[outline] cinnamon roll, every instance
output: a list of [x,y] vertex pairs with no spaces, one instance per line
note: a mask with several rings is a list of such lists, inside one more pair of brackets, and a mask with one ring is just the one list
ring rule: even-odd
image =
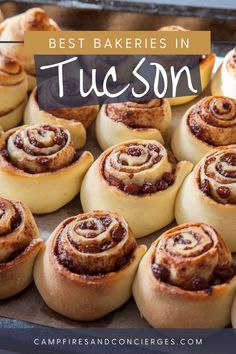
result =
[[55,311],[73,320],[88,321],[97,319],[118,308],[130,298],[132,291],[132,284],[138,264],[146,249],[144,245],[138,246],[132,232],[124,218],[113,212],[99,211],[92,212],[71,217],[62,222],[54,231],[50,237],[45,249],[38,256],[34,270],[34,279],[37,287],[46,304]]
[[236,145],[230,145],[225,147],[221,147],[214,149],[199,162],[195,167],[192,173],[187,177],[182,186],[177,197],[175,208],[175,216],[178,224],[186,222],[194,222],[195,220],[208,223],[214,227],[222,236],[232,252],[236,251],[236,226],[235,222],[236,208]]
[[28,86],[27,77],[21,65],[13,58],[4,56],[0,54],[0,119],[0,124],[4,130],[10,129],[16,126],[21,122],[27,98],[27,94]]
[[34,261],[44,242],[39,237],[39,233],[34,219],[29,209],[22,202],[15,200],[11,200],[0,198],[0,299],[4,299],[12,296],[18,293],[27,287],[33,281],[33,269]]
[[104,150],[118,143],[133,139],[139,139],[156,140],[163,144],[171,123],[171,110],[169,102],[165,99],[154,99],[147,101],[118,103],[103,105],[98,115],[96,122],[96,134],[100,147]]
[[213,95],[222,95],[230,97],[234,99],[236,99],[236,47],[228,53],[225,57],[222,64],[219,68],[216,74],[213,78],[211,85],[211,91]]
[[[199,65],[201,84],[202,91],[204,91],[206,88],[210,80],[215,61],[216,55],[212,53],[208,55],[201,55],[199,58]],[[179,105],[187,103],[198,97],[195,95],[191,96],[186,96],[180,97],[168,98],[169,103],[170,102],[171,106]],[[159,31],[188,31],[188,30],[180,26],[170,25],[172,26],[166,26],[159,29]]]
[[25,124],[57,124],[62,126],[70,131],[75,147],[76,149],[81,148],[85,145],[86,141],[86,131],[96,118],[100,106],[84,106],[76,108],[63,108],[45,111],[46,110],[40,110],[38,103],[37,94],[37,88],[34,88],[30,96],[24,115],[24,120]]
[[214,147],[230,145],[236,143],[236,100],[227,97],[219,96],[204,97],[204,98],[187,110],[174,132],[172,138],[172,149],[177,159],[180,160],[186,159],[195,164]]
[[93,157],[91,153],[86,151],[81,154],[76,153],[69,131],[60,126],[48,125],[41,125],[25,126],[12,129],[2,135],[0,139],[0,195],[9,198],[15,198],[21,200],[26,203],[33,213],[47,213],[55,211],[67,203],[78,194],[83,177],[86,171],[93,162]]
[[[60,30],[57,24],[51,19],[48,16],[44,10],[40,8],[32,8],[23,13],[7,19],[3,21],[0,25],[0,41],[24,41],[24,31],[55,31]],[[33,55],[27,54],[24,50],[24,43],[0,43],[0,49],[2,54],[8,56],[13,57],[19,61],[23,66],[28,76],[28,88],[30,92],[36,84],[34,59]]]
[[105,151],[95,162],[88,171],[83,181],[81,189],[81,199],[83,210],[88,211],[100,209],[115,211],[124,216],[137,238],[147,235],[163,227],[172,221],[174,217],[174,204],[177,192],[185,177],[192,170],[192,164],[186,160],[176,164],[172,159],[172,157],[162,145],[156,141],[152,140],[133,140],[118,144]]
[[151,326],[159,328],[219,328],[227,326],[230,322],[230,314],[236,287],[235,267],[233,263],[231,253],[221,237],[211,226],[201,223],[195,223],[181,225],[173,228],[161,235],[151,246],[140,262],[133,286],[133,294],[137,305],[141,313]]

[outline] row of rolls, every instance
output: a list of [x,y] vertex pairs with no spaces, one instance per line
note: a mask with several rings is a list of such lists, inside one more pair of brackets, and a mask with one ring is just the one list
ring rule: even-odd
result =
[[133,233],[125,219],[117,213],[109,211],[94,211],[70,217],[59,224],[51,234],[46,245],[40,237],[38,229],[32,214],[27,206],[19,201],[0,198],[0,299],[5,299],[18,293],[24,289],[34,280],[38,290],[47,305],[56,312],[72,320],[87,321],[96,320],[119,308],[133,295],[138,309],[151,326],[158,328],[218,328],[227,326],[230,322],[236,327],[236,268],[230,251],[220,234],[210,225],[203,223],[188,223],[171,228],[154,241],[148,250],[145,245],[138,245]]
[[[147,101],[106,104],[101,107],[94,106],[43,111],[39,109],[38,103],[34,63],[31,57],[24,57],[20,44],[9,46],[1,45],[0,68],[0,124],[3,129],[0,134],[0,299],[13,296],[27,287],[33,279],[46,304],[55,311],[73,320],[88,321],[100,318],[121,306],[133,295],[140,312],[152,327],[207,328],[225,327],[231,321],[236,328],[236,270],[231,253],[236,251],[236,140],[235,136],[236,118],[236,53],[234,49],[227,55],[211,84],[213,95],[202,99],[187,110],[172,134],[170,151],[165,148],[169,138],[172,121],[171,105],[186,103],[195,97],[183,97],[172,99],[155,99]],[[31,9],[25,13],[6,20],[0,26],[0,39],[21,39],[25,30],[59,30],[57,24],[41,9]],[[72,200],[79,192],[84,213],[70,217],[57,226],[45,245],[41,238],[33,214],[42,214],[54,212]],[[84,151],[88,129],[95,120],[97,140],[103,152],[96,161],[90,151]],[[202,87],[206,87],[210,78],[215,58],[213,54],[199,58]],[[148,249],[145,245],[139,245],[136,240],[157,231],[171,223],[175,219],[179,225],[163,233]],[[172,26],[161,30],[185,30],[178,27]],[[18,126],[24,117],[24,126]],[[28,92],[32,90],[28,102]]]
[[[139,310],[152,327],[207,328],[224,327],[231,321],[236,327],[236,270],[230,250],[235,250],[235,166],[236,146],[218,147],[207,154],[193,170],[191,162],[185,161],[177,162],[160,143],[154,140],[134,140],[118,144],[107,150],[92,164],[83,178],[85,171],[81,172],[83,153],[67,167],[65,162],[74,150],[68,138],[70,133],[59,126],[40,125],[18,128],[2,135],[5,144],[1,154],[0,177],[1,183],[0,216],[0,299],[8,298],[23,290],[32,280],[33,274],[37,288],[45,302],[51,309],[73,320],[88,321],[100,318],[123,305],[133,295]],[[39,194],[43,194],[44,204],[51,203],[51,190],[56,183],[59,189],[53,198],[58,198],[77,183],[78,190],[82,180],[81,201],[85,213],[70,217],[58,225],[44,245],[29,207],[22,200],[28,195],[34,206],[41,202]],[[146,246],[137,243],[136,238],[149,234],[169,224],[175,217],[179,225],[163,233],[146,252]],[[22,196],[21,201],[6,198],[5,194],[13,195],[20,190]],[[47,164],[51,165],[51,172],[44,171]],[[45,157],[49,163],[40,164]],[[51,153],[42,155],[48,148]],[[51,144],[42,147],[45,141]]]
[[131,140],[117,144],[106,150],[94,161],[93,155],[88,151],[76,150],[69,131],[58,125],[41,124],[43,125],[27,125],[11,129],[0,136],[0,196],[7,198],[19,199],[24,202],[34,214],[40,214],[49,213],[59,209],[73,199],[79,192],[82,205],[84,211],[100,210],[111,210],[125,216],[137,239],[159,230],[172,222],[175,218],[178,224],[199,221],[208,223],[215,227],[222,235],[232,252],[236,252],[236,226],[234,221],[236,209],[236,145],[221,146],[213,149],[200,160],[194,168],[190,161],[184,160],[178,162],[172,152],[168,151],[164,146],[155,140]]

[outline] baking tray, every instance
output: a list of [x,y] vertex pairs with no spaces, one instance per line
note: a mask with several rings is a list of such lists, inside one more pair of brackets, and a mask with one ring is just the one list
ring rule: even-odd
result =
[[[41,4],[55,4],[71,8],[80,8],[102,10],[123,11],[130,12],[165,15],[199,17],[220,19],[227,20],[236,20],[236,5],[234,0],[225,0],[224,2],[212,0],[204,1],[206,0],[198,0],[198,3],[194,0],[41,0]],[[15,2],[21,3],[23,0],[16,0]],[[34,0],[29,0],[28,3],[34,3]]]
[[[223,18],[214,18],[210,17],[206,18],[202,16],[196,18],[197,8],[190,14],[181,9],[181,11],[173,10],[171,6],[166,6],[166,13],[160,12],[148,14],[146,10],[148,6],[148,1],[143,0],[144,4],[142,12],[135,9],[128,11],[127,6],[117,6],[118,1],[113,1],[113,5],[109,6],[101,6],[101,1],[95,1],[97,6],[91,6],[91,0],[86,8],[83,1],[82,7],[76,7],[82,4],[80,1],[53,1],[55,0],[36,2],[24,2],[20,1],[10,2],[0,1],[0,7],[4,13],[5,17],[9,17],[35,6],[40,6],[44,8],[50,16],[54,18],[64,29],[85,30],[155,30],[163,26],[175,24],[185,27],[192,30],[208,30],[212,32],[212,41],[236,41],[236,15],[232,16],[235,11],[231,10],[229,15]],[[112,5],[112,0],[108,2]],[[211,9],[209,16],[213,10]]]
[[[54,18],[63,28],[68,29],[82,30],[123,29],[129,30],[148,29],[156,29],[162,25],[175,24],[185,26],[191,29],[214,29],[214,39],[219,38],[219,20],[209,20],[186,17],[166,16],[121,12],[103,11],[92,9],[78,8],[74,9],[51,5],[43,6],[50,16]],[[140,315],[133,299],[128,302],[118,310],[97,321],[83,323],[68,320],[52,311],[46,306],[35,288],[34,283],[30,287],[15,297],[0,302],[0,316],[19,321],[10,321],[10,325],[21,327],[25,325],[20,320],[42,325],[63,328],[69,328],[73,327],[82,328],[121,328],[126,327],[137,328],[148,327],[147,323]],[[41,232],[42,237],[46,240],[55,227],[63,220],[68,217],[82,212],[79,197],[78,195],[71,203],[54,213],[42,216],[36,216],[36,221]],[[232,43],[214,43],[214,49],[223,54],[231,48],[236,40],[235,33],[235,23],[230,22],[226,23],[222,31],[222,36],[231,40]],[[12,16],[29,8],[41,4],[19,3],[5,3],[0,6],[6,18]],[[86,147],[96,158],[101,152],[97,144],[94,131],[94,126],[89,131]],[[173,108],[173,127],[187,109],[193,102],[187,105]],[[144,243],[148,245],[164,230],[139,240],[139,243]],[[9,325],[9,320],[1,320],[0,326]],[[219,65],[219,59],[216,64]],[[175,224],[166,227],[169,228]],[[207,90],[204,94],[208,94]]]

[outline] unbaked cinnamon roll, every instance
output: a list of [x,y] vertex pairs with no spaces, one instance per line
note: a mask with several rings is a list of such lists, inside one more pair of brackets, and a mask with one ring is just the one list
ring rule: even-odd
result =
[[57,124],[62,126],[70,131],[74,144],[76,149],[82,148],[86,142],[86,131],[96,118],[99,108],[100,107],[96,105],[92,106],[85,106],[70,108],[62,108],[51,110],[40,110],[38,103],[37,94],[37,90],[35,87],[31,94],[28,102],[26,108],[24,115],[24,124]]
[[230,145],[225,147],[221,147],[214,149],[198,163],[191,174],[187,177],[182,186],[177,197],[175,208],[175,216],[178,223],[193,222],[196,220],[208,223],[218,230],[233,253],[236,249],[236,226],[235,222],[236,208],[236,145]]
[[20,63],[13,58],[0,55],[0,124],[4,130],[10,129],[16,126],[21,122],[27,98],[27,94],[28,86],[27,77]]
[[144,245],[138,246],[130,228],[124,218],[113,212],[95,211],[68,218],[57,227],[50,237],[45,249],[38,256],[34,270],[34,277],[36,285],[41,295],[48,306],[55,311],[71,319],[83,321],[95,320],[120,307],[130,298],[132,291],[132,284],[138,264],[146,249]]
[[[199,66],[200,72],[201,86],[203,92],[206,88],[210,80],[215,61],[216,55],[212,53],[208,55],[201,55],[199,58]],[[186,96],[180,97],[168,98],[168,100],[172,106],[184,104],[191,101],[197,97],[196,95],[192,96]],[[188,31],[188,30],[180,26],[170,25],[171,26],[166,26],[159,29],[159,31]]]
[[154,99],[147,101],[118,103],[103,105],[98,115],[96,122],[96,135],[100,146],[104,150],[118,143],[133,139],[139,139],[156,140],[163,144],[171,123],[171,110],[169,102],[165,99]]
[[12,129],[2,135],[0,139],[0,195],[9,198],[15,198],[21,200],[27,204],[33,213],[47,213],[55,211],[67,203],[77,195],[79,191],[83,176],[93,161],[93,157],[91,153],[86,151],[81,154],[77,154],[72,141],[69,131],[60,126],[48,125],[41,125],[25,126]]
[[133,286],[133,292],[136,303],[141,313],[151,326],[159,328],[219,328],[227,326],[230,322],[230,314],[236,287],[235,267],[233,263],[231,253],[221,237],[211,226],[201,223],[194,223],[181,225],[173,228],[164,233],[153,243],[148,251],[141,260]]
[[234,99],[236,99],[236,47],[232,50],[226,55],[222,64],[219,68],[211,83],[211,91],[213,95],[222,95],[230,97]]
[[[40,8],[32,8],[23,13],[7,19],[3,21],[0,25],[0,41],[24,41],[24,31],[55,31],[60,30],[57,24],[51,19],[48,16],[44,10]],[[1,53],[7,56],[13,57],[17,59],[23,66],[28,76],[28,88],[30,92],[36,84],[34,59],[33,55],[25,53],[23,43],[0,43],[0,47]]]
[[156,141],[152,140],[134,140],[118,144],[105,151],[95,162],[88,171],[84,179],[81,189],[81,200],[84,212],[99,209],[115,211],[124,216],[137,238],[147,235],[163,227],[172,221],[174,217],[174,204],[177,192],[185,177],[192,170],[192,164],[186,160],[176,164],[172,159],[172,157],[162,145]]
[[33,269],[34,261],[44,242],[39,237],[39,233],[34,219],[29,209],[23,203],[19,201],[0,198],[0,299],[4,299],[13,296],[26,288],[33,281]]
[[211,96],[204,98],[187,110],[187,111],[179,123],[172,136],[172,149],[177,159],[180,160],[186,159],[195,164],[206,154],[215,147],[236,144],[236,100],[227,97],[219,96]]

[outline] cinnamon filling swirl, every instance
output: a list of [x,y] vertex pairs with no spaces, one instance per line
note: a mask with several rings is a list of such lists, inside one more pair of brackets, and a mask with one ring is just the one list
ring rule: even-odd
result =
[[110,272],[117,271],[127,264],[131,257],[136,247],[136,242],[128,227],[127,223],[120,217],[116,214],[99,211],[97,212],[92,212],[68,219],[64,224],[61,231],[57,236],[54,250],[54,254],[58,262],[70,271],[77,274],[87,276],[99,276],[104,275]]
[[31,240],[31,236],[27,232],[21,233],[18,229],[22,222],[22,216],[20,211],[14,203],[14,202],[7,200],[3,198],[0,198],[0,265],[3,265],[8,262],[12,260],[24,251],[24,250],[29,244]]
[[229,249],[225,245],[223,241],[213,228],[205,224],[187,224],[176,227],[168,231],[160,237],[157,243],[155,251],[152,261],[152,270],[155,277],[161,281],[170,283],[170,284],[181,288],[185,290],[196,291],[205,290],[210,293],[214,285],[218,285],[228,281],[235,275],[236,271]]
[[106,104],[106,115],[111,119],[117,122],[121,122],[130,128],[137,129],[154,128],[159,129],[161,124],[165,117],[164,118],[165,113],[163,108],[164,102],[162,99],[155,99],[151,100],[134,102],[129,102],[110,104]]
[[17,129],[8,137],[5,147],[1,149],[0,154],[9,161],[16,167],[28,173],[34,174],[39,173],[56,171],[71,164],[76,157],[76,153],[68,131],[60,126],[44,125],[36,125],[34,126],[28,126]]
[[190,112],[187,121],[190,131],[199,139],[205,142],[210,145],[215,146],[221,146],[228,145],[232,144],[236,142],[236,101],[233,99],[221,96],[209,96],[211,97],[206,97],[199,101]]
[[9,201],[0,198],[0,237],[4,236],[12,232],[20,225],[21,221],[21,216],[19,212],[15,206]]
[[169,159],[168,153],[162,145],[156,142],[145,143],[147,144],[131,143],[126,145],[124,144],[114,148],[105,158],[103,162],[103,176],[108,183],[113,186],[128,194],[135,195],[144,195],[161,191],[166,189],[174,183],[175,175],[174,177],[175,168],[174,164]]
[[236,204],[236,146],[229,146],[228,148],[222,149],[206,156],[199,168],[198,175],[198,182],[200,190],[206,195],[211,198],[217,202],[225,204]]

